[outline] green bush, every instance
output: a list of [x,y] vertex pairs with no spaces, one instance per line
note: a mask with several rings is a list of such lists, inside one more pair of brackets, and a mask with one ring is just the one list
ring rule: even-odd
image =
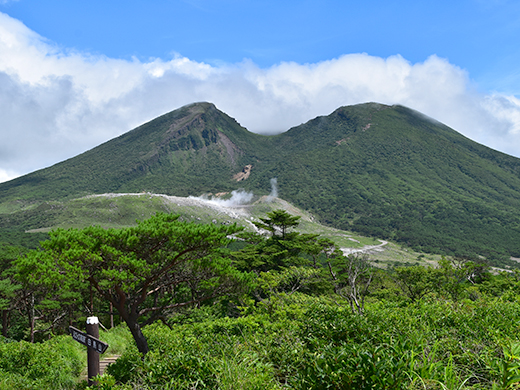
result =
[[67,336],[58,336],[44,343],[32,344],[24,341],[0,344],[0,377],[3,388],[50,389],[72,389],[76,384],[79,376],[85,365],[85,359],[77,345],[73,345],[77,343]]

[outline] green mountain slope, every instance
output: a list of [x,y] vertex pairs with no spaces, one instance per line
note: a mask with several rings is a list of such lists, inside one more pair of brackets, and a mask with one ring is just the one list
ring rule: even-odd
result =
[[94,149],[59,164],[0,185],[0,226],[3,230],[32,229],[45,226],[34,210],[45,201],[75,198],[89,194],[112,192],[150,192],[181,196],[220,192],[243,188],[263,196],[271,191],[270,179],[277,177],[280,197],[310,211],[325,224],[407,244],[419,250],[451,254],[481,255],[501,263],[511,256],[520,257],[520,160],[475,143],[447,127],[403,106],[386,106],[373,103],[339,108],[329,116],[319,117],[277,136],[262,136],[251,133],[210,103],[197,103],[166,114]]
[[0,186],[0,198],[4,204],[6,200],[26,201],[57,199],[102,192],[129,191],[148,191],[183,195],[230,188],[229,178],[235,173],[241,170],[241,160],[248,157],[248,145],[263,137],[249,132],[243,128],[234,120],[216,109],[214,105],[207,103],[200,103],[187,106],[162,116],[123,135],[69,160],[48,168],[21,177]]
[[445,126],[434,122],[411,110],[399,106],[391,107],[370,104],[359,106],[341,108],[329,116],[316,119],[279,136],[280,149],[285,151],[281,169],[274,169],[281,189],[280,195],[301,207],[311,210],[325,222],[344,229],[353,229],[364,233],[397,240],[426,251],[436,251],[441,249],[447,253],[478,254],[494,257],[520,253],[520,160],[477,144]]

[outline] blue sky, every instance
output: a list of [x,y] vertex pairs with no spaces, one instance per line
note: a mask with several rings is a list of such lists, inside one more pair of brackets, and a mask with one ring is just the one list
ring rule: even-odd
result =
[[34,31],[64,48],[125,59],[135,57],[145,61],[151,58],[169,59],[176,53],[196,61],[214,64],[239,62],[246,58],[264,68],[287,60],[302,63],[313,63],[351,53],[362,53],[382,57],[399,54],[413,63],[423,61],[433,53],[468,71],[473,79],[486,88],[515,92],[520,85],[520,45],[520,2],[500,0],[423,1],[419,0],[383,1],[369,1],[221,0],[207,0],[97,1],[18,0],[5,3],[0,10],[21,21]]
[[507,0],[397,1],[326,1],[180,0],[72,1],[0,0],[0,134],[4,142],[0,149],[0,181],[50,165],[95,146],[165,112],[194,101],[210,100],[253,132],[276,133],[320,115],[327,115],[338,106],[373,101],[389,104],[405,104],[443,122],[476,141],[510,154],[520,156],[520,2]]

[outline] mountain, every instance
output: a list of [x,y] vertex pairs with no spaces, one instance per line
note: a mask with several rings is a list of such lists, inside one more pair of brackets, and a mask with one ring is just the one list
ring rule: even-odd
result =
[[[170,194],[185,195],[226,188],[231,188],[228,177],[242,170],[240,164],[245,157],[249,162],[249,155],[244,155],[257,140],[264,137],[249,132],[228,116],[217,110],[213,104],[201,103],[187,106],[162,116],[154,120],[78,156],[53,166],[24,176],[0,186],[0,198],[4,204],[5,200],[25,201],[59,199],[94,193],[150,191]],[[224,176],[226,180],[219,182]]]
[[511,256],[520,258],[520,160],[475,143],[448,127],[406,107],[371,103],[339,108],[328,116],[319,117],[276,136],[263,136],[251,133],[210,103],[196,103],[164,115],[121,136],[69,160],[0,185],[0,228],[12,232],[41,227],[51,200],[71,199],[90,194],[113,192],[149,192],[180,196],[225,192],[241,188],[263,196],[271,191],[270,179],[277,177],[279,196],[312,213],[327,225],[399,242],[421,251],[460,255],[483,256],[496,263],[506,263]]

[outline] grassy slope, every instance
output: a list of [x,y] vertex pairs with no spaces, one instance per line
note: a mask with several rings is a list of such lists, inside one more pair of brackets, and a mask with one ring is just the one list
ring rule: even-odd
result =
[[[225,207],[196,198],[188,198],[176,197],[147,193],[140,194],[110,194],[91,196],[59,202],[53,201],[44,203],[45,207],[40,207],[36,212],[47,219],[41,221],[42,227],[28,230],[29,235],[37,233],[44,233],[56,228],[81,228],[91,225],[98,225],[108,228],[121,228],[135,225],[136,220],[143,220],[148,218],[156,212],[166,212],[180,215],[183,220],[201,223],[215,223],[224,224],[235,223],[249,230],[253,230],[252,219],[257,220],[275,209],[283,209],[294,215],[301,216],[300,224],[297,230],[303,233],[317,234],[332,239],[338,246],[343,248],[360,249],[368,245],[377,245],[381,242],[376,239],[322,225],[315,221],[311,214],[297,208],[282,199],[275,198],[270,201],[265,197],[255,197],[252,204],[240,207]],[[371,258],[382,266],[391,265],[395,263],[423,263],[427,260],[438,260],[437,256],[419,257],[421,254],[408,249],[404,249],[393,243],[389,243],[381,250],[371,252]]]
[[[277,136],[266,137],[253,134],[209,103],[187,106],[161,117],[79,156],[54,166],[0,185],[0,226],[5,232],[39,228],[52,211],[41,201],[71,199],[88,194],[111,192],[151,192],[182,196],[233,190],[242,187],[261,195],[270,192],[269,180],[277,176],[281,196],[302,209],[309,210],[324,224],[376,237],[391,239],[422,251],[453,254],[480,254],[500,262],[512,255],[520,258],[520,160],[477,144],[446,127],[404,107],[367,104],[340,108],[329,116],[317,118]],[[231,178],[247,164],[253,165],[251,177],[238,183]]]

